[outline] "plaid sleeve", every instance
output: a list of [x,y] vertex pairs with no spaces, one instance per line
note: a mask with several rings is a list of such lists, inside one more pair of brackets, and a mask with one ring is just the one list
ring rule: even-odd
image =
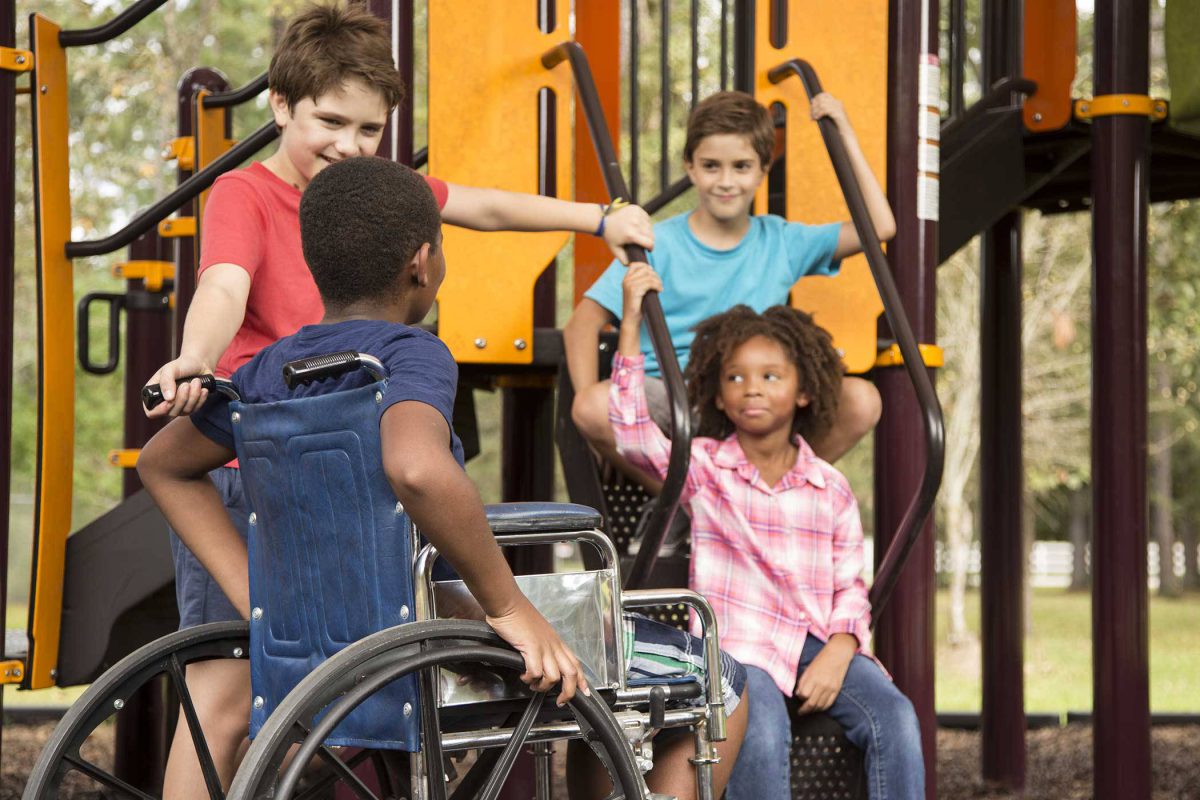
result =
[[[614,431],[618,452],[638,468],[660,479],[665,479],[670,459],[671,442],[651,418],[645,392],[645,356],[641,354],[629,358],[618,353],[614,356],[611,388],[609,398],[609,419]],[[685,501],[695,494],[699,481],[696,459],[696,448],[693,442],[692,466],[689,470],[681,499]]]
[[870,639],[870,607],[868,594],[862,575],[864,564],[864,540],[860,516],[856,500],[847,486],[844,491],[844,506],[837,515],[833,535],[833,587],[832,610],[829,626],[829,634],[850,633],[858,639],[860,650],[867,650]]

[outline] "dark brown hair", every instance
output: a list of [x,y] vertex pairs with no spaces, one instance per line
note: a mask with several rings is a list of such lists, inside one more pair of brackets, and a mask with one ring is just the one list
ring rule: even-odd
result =
[[766,108],[746,92],[726,91],[714,94],[701,101],[693,110],[688,119],[684,156],[685,161],[691,163],[696,149],[704,138],[720,134],[737,134],[746,136],[758,156],[764,170],[771,164],[775,143],[775,130],[770,114]]
[[722,366],[737,348],[751,338],[762,336],[781,345],[797,370],[799,389],[809,397],[808,406],[796,409],[791,431],[810,441],[828,431],[835,417],[843,372],[843,365],[828,333],[814,323],[810,315],[788,306],[776,305],[759,314],[745,305],[738,305],[723,313],[715,315],[697,324],[686,371],[690,408],[699,416],[698,435],[722,439],[733,433],[733,424],[715,402],[720,392]]
[[358,4],[313,5],[292,19],[284,31],[269,65],[268,82],[270,89],[285,99],[290,109],[303,99],[315,99],[332,90],[338,90],[346,80],[357,79],[381,93],[391,111],[404,99],[404,85],[393,59],[390,33],[387,23]]
[[440,246],[440,211],[426,179],[407,167],[380,157],[362,156],[335,162],[317,173],[304,191],[298,208],[303,254],[326,307],[338,308],[363,299],[372,299],[395,289],[397,277],[425,242],[431,245],[431,254]]

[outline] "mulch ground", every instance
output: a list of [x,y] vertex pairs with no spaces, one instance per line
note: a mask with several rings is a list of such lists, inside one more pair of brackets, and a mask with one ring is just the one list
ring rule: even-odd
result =
[[[1083,800],[1092,797],[1092,733],[1088,725],[1072,725],[1061,728],[1033,730],[1028,733],[1027,792],[1020,795],[985,786],[980,779],[980,736],[973,732],[942,730],[938,736],[938,797],[943,799],[1004,800],[1021,797],[1027,800]],[[1200,800],[1200,726],[1157,727],[1152,730],[1153,800]],[[5,725],[3,732],[3,750],[0,762],[0,800],[15,800],[20,797],[27,775],[54,726],[50,723],[38,725]],[[111,743],[94,736],[95,752],[87,754],[98,763],[111,763]],[[64,796],[76,799],[95,797],[96,792],[80,790]]]

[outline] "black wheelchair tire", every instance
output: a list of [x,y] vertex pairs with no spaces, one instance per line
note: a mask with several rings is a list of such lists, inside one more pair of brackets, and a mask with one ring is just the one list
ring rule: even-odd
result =
[[181,691],[182,670],[189,663],[220,658],[246,658],[249,648],[249,626],[244,620],[206,624],[183,630],[158,639],[134,651],[103,673],[68,710],[56,727],[50,739],[41,752],[24,789],[23,800],[41,800],[58,797],[62,781],[72,770],[86,775],[115,795],[144,799],[146,794],[129,786],[107,771],[83,759],[79,749],[91,735],[123,706],[125,700],[159,674],[169,676],[177,691]]
[[[297,731],[314,732],[321,726],[329,728],[351,711],[365,696],[334,706],[342,697],[355,692],[356,687],[369,682],[388,680],[429,667],[439,652],[456,653],[446,664],[472,660],[519,671],[524,661],[481,621],[436,620],[404,624],[375,634],[346,647],[307,676],[280,703],[257,734],[228,792],[228,800],[245,800],[270,797],[274,800],[289,800],[292,784],[285,778],[281,783],[279,769],[287,752],[298,743],[314,752],[321,744],[305,740]],[[592,729],[593,745],[602,748],[606,757],[602,758],[618,791],[612,797],[642,800],[644,783],[617,720],[600,698],[577,693],[570,706]],[[463,646],[429,651],[424,646],[434,643]],[[305,759],[296,756],[297,772]],[[440,794],[435,788],[431,797],[444,796],[444,786]],[[469,659],[461,656],[466,650],[472,651]],[[313,720],[324,710],[324,715],[318,723]]]

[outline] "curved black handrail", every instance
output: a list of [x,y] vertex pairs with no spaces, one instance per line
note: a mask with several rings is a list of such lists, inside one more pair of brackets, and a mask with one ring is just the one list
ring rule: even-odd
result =
[[1025,78],[1007,77],[997,82],[978,100],[965,110],[950,118],[941,128],[942,139],[952,136],[955,132],[986,112],[1011,103],[1012,94],[1035,95],[1038,85],[1033,81]]
[[128,245],[206,189],[222,174],[236,167],[247,158],[260,150],[278,136],[278,129],[271,120],[201,170],[187,179],[174,190],[151,206],[120,230],[102,239],[68,242],[64,250],[70,259],[108,254]]
[[126,32],[151,13],[166,3],[168,0],[139,0],[104,24],[93,28],[73,30],[64,30],[59,32],[59,43],[63,48],[98,44],[109,41]]
[[[646,584],[673,518],[678,508],[690,460],[691,421],[683,375],[670,338],[658,293],[651,290],[643,298],[643,316],[663,375],[671,405],[671,452],[663,487],[647,520],[639,549],[625,577],[625,588],[639,588]],[[630,198],[630,194],[619,164],[585,52],[577,42],[566,42],[543,54],[542,63],[549,70],[565,60],[569,61],[582,107],[610,197]],[[630,245],[627,249],[631,261],[646,261],[646,253],[642,248]]]
[[211,94],[204,98],[204,105],[205,109],[232,107],[237,106],[258,96],[262,91],[268,87],[268,73],[264,72],[243,86],[232,90]]
[[643,208],[648,214],[653,215],[691,188],[692,184],[689,176],[685,175],[668,186],[664,190],[644,204]]
[[[895,586],[900,570],[933,506],[940,485],[944,464],[944,424],[939,400],[922,358],[885,256],[835,122],[826,116],[819,120],[819,127],[873,276],[882,299],[886,318],[902,354],[905,368],[914,386],[921,410],[926,442],[926,465],[919,490],[903,516],[898,530],[881,563],[870,591],[871,603],[876,615],[885,604]],[[810,99],[823,91],[815,72],[808,63],[800,59],[792,59],[772,69],[767,76],[775,84],[794,74],[799,76]]]

